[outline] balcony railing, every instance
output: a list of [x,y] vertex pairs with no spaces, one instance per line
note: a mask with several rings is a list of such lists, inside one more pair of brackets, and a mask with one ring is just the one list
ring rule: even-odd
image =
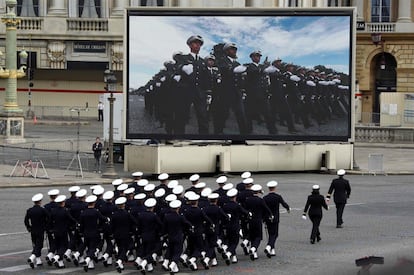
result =
[[367,23],[367,27],[366,30],[367,32],[378,33],[395,32],[396,28],[396,23]]
[[94,19],[74,18],[71,18],[67,19],[67,30],[70,31],[88,31],[103,32],[107,32],[108,30],[108,20],[106,19]]
[[35,17],[20,17],[20,23],[17,28],[20,30],[31,30],[29,31],[36,30],[42,30],[43,28],[43,18]]

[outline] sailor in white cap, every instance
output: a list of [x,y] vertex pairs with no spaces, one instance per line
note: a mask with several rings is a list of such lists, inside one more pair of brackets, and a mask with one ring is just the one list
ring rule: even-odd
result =
[[70,193],[70,197],[66,200],[65,207],[69,209],[71,208],[72,203],[76,202],[77,200],[76,196],[76,192],[80,190],[80,187],[78,186],[72,186],[68,188],[68,190]]
[[157,252],[158,248],[161,247],[159,235],[161,234],[162,229],[163,225],[160,219],[154,211],[157,201],[155,198],[149,198],[143,203],[148,210],[139,214],[138,225],[138,229],[141,234],[142,250],[142,260],[141,264],[136,267],[144,273],[145,271],[152,272],[154,268],[153,267],[153,261],[154,259],[153,254]]
[[119,186],[123,183],[123,179],[119,178],[118,179],[114,179],[112,182],[112,184],[114,188],[114,197],[115,199],[119,197],[119,193],[121,193],[117,190],[118,186]]
[[224,239],[228,240],[222,246],[223,250],[223,254],[226,264],[230,265],[231,262],[236,263],[238,262],[236,251],[237,246],[239,242],[240,221],[244,215],[244,217],[248,217],[248,212],[236,201],[238,192],[236,188],[234,188],[229,190],[225,195],[229,197],[229,201],[222,206],[223,211],[226,213],[229,218],[229,222],[224,225],[226,233],[226,235]]
[[50,229],[53,235],[55,242],[56,249],[56,253],[52,260],[57,268],[64,268],[65,266],[63,262],[63,255],[68,248],[68,233],[72,224],[76,224],[77,221],[71,216],[69,212],[65,207],[66,195],[58,195],[54,201],[59,205],[51,211],[51,217],[50,215],[51,223],[51,227]]
[[266,217],[273,221],[273,217],[272,213],[266,204],[264,200],[260,196],[262,190],[262,186],[258,184],[254,184],[251,188],[253,192],[253,196],[247,197],[245,202],[245,206],[246,210],[250,212],[251,216],[249,220],[249,234],[248,238],[250,242],[250,251],[249,249],[250,258],[252,261],[258,258],[257,250],[260,245],[262,238],[263,240],[262,225],[263,222]]
[[343,220],[342,216],[343,216],[344,209],[348,199],[351,193],[351,189],[350,184],[348,180],[344,178],[345,173],[346,173],[344,169],[339,169],[337,172],[338,178],[332,180],[330,187],[326,196],[327,203],[330,199],[333,192],[334,201],[336,208],[336,228],[342,228]]
[[27,209],[24,219],[24,223],[28,232],[30,232],[33,247],[31,255],[27,260],[31,268],[42,265],[41,256],[41,251],[43,247],[44,238],[44,234],[46,230],[46,226],[49,221],[49,213],[41,205],[43,197],[43,194],[39,193],[32,196],[32,201],[34,204],[31,208]]
[[115,201],[115,205],[117,206],[117,210],[113,214],[111,220],[112,230],[115,243],[118,248],[117,259],[115,265],[118,272],[121,273],[124,268],[124,264],[127,260],[127,251],[132,241],[130,234],[130,229],[134,227],[136,223],[135,219],[125,210],[125,204],[127,200],[125,197],[118,197]]
[[132,183],[129,184],[129,188],[132,187],[135,189],[134,193],[136,194],[141,192],[141,189],[138,183],[142,178],[143,174],[144,173],[140,171],[136,171],[131,174],[133,178]]
[[97,198],[96,202],[95,203],[95,208],[99,209],[104,202],[103,198],[102,197],[105,191],[105,189],[100,185],[99,185],[93,189],[92,194],[96,196]]
[[312,193],[308,196],[304,210],[303,215],[302,215],[305,219],[307,214],[312,222],[312,229],[310,239],[311,244],[314,244],[316,239],[317,242],[321,241],[321,235],[319,230],[319,226],[323,216],[322,212],[322,208],[328,210],[328,206],[327,206],[325,198],[320,194],[320,189],[319,185],[312,185]]
[[[198,201],[201,196],[195,193],[190,193],[190,190],[189,193],[188,199],[191,207],[187,208],[183,213],[185,217],[194,227],[194,231],[188,236],[189,248],[187,252],[189,259],[188,264],[193,271],[198,269],[196,262],[198,258],[201,258],[202,254],[206,253],[204,245],[203,235],[204,231],[204,227],[205,223],[209,228],[213,223],[204,213],[198,206]],[[203,261],[202,263],[206,269],[208,267],[208,261]]]
[[251,172],[247,171],[246,171],[241,174],[241,180],[242,178],[241,182],[240,182],[236,185],[236,189],[240,192],[244,190],[245,188],[245,184],[242,182],[246,179],[251,177]]
[[79,220],[79,231],[83,234],[84,238],[84,244],[87,249],[87,255],[86,253],[85,263],[83,267],[86,272],[90,269],[95,269],[93,258],[97,255],[94,253],[99,252],[98,246],[99,247],[101,241],[99,228],[102,228],[105,223],[110,221],[104,216],[103,216],[99,210],[95,208],[95,204],[97,200],[97,196],[93,195],[86,196],[85,202],[88,204],[86,209],[81,213]]
[[[73,229],[69,231],[69,249],[64,253],[64,257],[68,262],[72,258],[75,265],[78,266],[79,263],[84,263],[83,252],[77,250],[82,249],[83,245],[83,240],[79,234],[79,230]],[[85,201],[87,193],[87,189],[81,189],[76,192],[75,196],[78,200],[73,202],[69,211],[72,217],[78,222],[80,218],[81,213],[87,208],[87,204]],[[72,257],[70,256],[73,251]]]
[[144,192],[147,196],[148,197],[153,197],[153,194],[155,189],[155,185],[152,183],[150,183],[145,186],[144,187]]
[[264,201],[271,211],[273,216],[273,220],[265,219],[268,235],[268,239],[267,244],[265,250],[267,257],[276,256],[275,249],[275,242],[278,237],[279,227],[279,220],[280,214],[279,209],[279,205],[281,205],[285,208],[288,213],[290,213],[290,208],[281,195],[276,192],[276,188],[278,185],[278,181],[270,181],[266,184],[269,190],[269,193],[263,197]]
[[[240,191],[237,196],[237,201],[244,207],[245,207],[245,203],[247,198],[253,196],[254,192],[251,189],[252,185],[253,187],[254,179],[246,176],[251,176],[251,172],[245,172],[243,176],[245,177],[241,183],[245,186],[244,190]],[[249,232],[248,219],[242,219],[241,222],[241,238],[242,236],[241,246],[245,255],[249,254],[248,244],[250,243],[248,238],[249,234]]]
[[[111,232],[110,224],[105,224],[103,228],[103,239],[106,245],[102,243],[101,247],[106,247],[106,251],[103,251],[103,263],[105,267],[112,264],[113,258],[112,260],[113,251],[112,230]],[[103,195],[103,197],[104,203],[100,206],[99,210],[101,213],[103,215],[107,218],[111,218],[113,213],[117,210],[117,208],[113,202],[114,195],[114,191],[106,191]]]
[[[212,192],[217,193],[218,193],[220,197],[224,197],[226,196],[226,192],[227,191],[223,190],[223,187],[227,181],[227,177],[225,176],[221,176],[216,179],[216,183],[219,185],[218,189],[217,189]],[[219,204],[221,207],[220,203]]]
[[172,191],[175,187],[179,185],[179,184],[178,180],[170,180],[168,183],[167,187]]
[[165,231],[167,235],[168,243],[166,254],[168,257],[162,264],[163,268],[167,270],[172,274],[178,273],[179,271],[178,264],[180,260],[180,256],[183,251],[184,242],[185,238],[185,232],[189,230],[192,226],[190,222],[182,215],[180,213],[180,208],[183,203],[179,200],[174,200],[169,203],[170,211],[165,214],[163,222]]
[[171,193],[171,189],[169,188],[168,187],[169,179],[169,175],[167,173],[163,173],[158,176],[159,184],[155,187],[154,192],[155,192],[160,189],[163,189],[167,195]]
[[198,174],[194,174],[190,176],[189,181],[191,182],[191,186],[185,190],[185,192],[192,191],[196,192],[197,187],[196,189],[195,184],[196,186],[199,182],[200,176]]
[[[60,191],[57,189],[52,189],[50,190],[49,190],[47,194],[48,194],[50,201],[44,205],[44,207],[48,212],[50,216],[51,211],[59,205],[55,202],[56,197],[59,195]],[[51,265],[56,250],[55,243],[53,236],[53,234],[49,231],[51,230],[47,230],[47,237],[49,244],[48,254],[46,255],[46,259],[49,265]]]

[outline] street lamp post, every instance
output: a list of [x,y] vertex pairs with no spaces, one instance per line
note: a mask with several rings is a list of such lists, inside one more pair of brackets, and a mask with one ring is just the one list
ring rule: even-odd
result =
[[108,156],[108,160],[106,168],[105,173],[102,174],[102,177],[109,178],[117,178],[118,176],[114,168],[113,155],[113,122],[114,118],[113,116],[114,112],[113,109],[115,98],[112,93],[116,90],[116,85],[117,81],[116,77],[113,71],[108,68],[104,72],[104,80],[106,92],[110,92],[110,97],[108,98],[109,104],[109,132],[108,151],[109,149]]
[[17,70],[17,35],[16,33],[17,27],[21,20],[16,17],[16,10],[17,0],[6,0],[6,14],[2,17],[2,21],[6,26],[6,59],[5,68],[0,67],[0,78],[4,78],[7,79],[7,83],[3,108],[0,114],[0,137],[7,143],[15,143],[24,142],[24,119],[23,110],[18,107],[17,100],[17,79],[25,76],[26,63],[28,54],[25,50],[21,51],[19,55],[21,59],[22,66]]

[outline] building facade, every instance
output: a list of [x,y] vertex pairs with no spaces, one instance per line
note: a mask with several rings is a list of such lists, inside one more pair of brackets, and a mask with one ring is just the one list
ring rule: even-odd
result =
[[[299,8],[357,7],[356,79],[358,84],[356,93],[359,112],[369,114],[380,113],[379,95],[383,92],[414,92],[414,44],[412,15],[414,11],[414,0],[69,0],[18,0],[17,12],[21,20],[18,30],[18,51],[25,49],[29,54],[28,71],[27,78],[18,80],[18,103],[28,116],[71,116],[70,109],[75,106],[79,107],[88,106],[92,111],[81,116],[95,116],[94,110],[104,94],[103,71],[108,67],[115,71],[118,79],[117,91],[121,93],[123,89],[122,77],[123,63],[124,8],[130,7],[153,6],[187,8]],[[5,24],[0,24],[0,51],[5,52]],[[0,105],[3,101],[6,79],[0,79]],[[0,14],[5,15],[5,0],[0,0]],[[372,115],[358,117],[361,122],[372,120]],[[4,66],[4,55],[0,60],[0,65]]]

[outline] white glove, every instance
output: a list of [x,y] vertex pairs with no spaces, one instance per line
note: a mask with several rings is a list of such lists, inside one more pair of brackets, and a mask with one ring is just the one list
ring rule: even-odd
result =
[[305,83],[309,86],[313,87],[317,86],[316,85],[313,81],[309,80]]
[[274,66],[270,66],[264,69],[264,71],[265,73],[270,74],[275,72],[280,71],[279,69]]
[[303,220],[307,220],[307,218],[306,214],[302,214],[302,218]]
[[177,82],[179,82],[181,80],[181,76],[180,75],[176,75],[172,78]]
[[191,64],[187,64],[189,65],[185,65],[182,67],[182,71],[186,73],[188,75],[192,74],[193,72],[193,65]]
[[156,85],[156,87],[161,87],[161,83],[159,82],[157,82]]
[[232,216],[231,214],[227,214],[229,218],[230,220]]
[[217,83],[220,84],[221,83],[221,79],[217,79]]
[[297,82],[299,82],[301,80],[300,77],[299,77],[296,75],[292,75],[291,77],[290,75],[290,80]]
[[242,73],[246,71],[247,69],[248,68],[242,65],[240,65],[236,67],[233,69],[234,74],[235,73]]
[[164,76],[160,78],[160,81],[163,82],[166,80],[166,77]]

